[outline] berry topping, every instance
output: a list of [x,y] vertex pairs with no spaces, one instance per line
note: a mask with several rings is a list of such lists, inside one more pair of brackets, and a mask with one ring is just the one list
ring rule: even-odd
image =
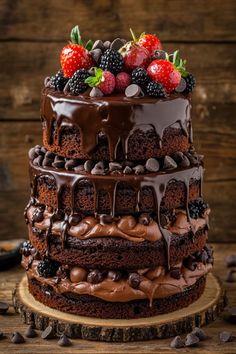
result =
[[189,203],[188,207],[190,216],[191,218],[196,219],[203,216],[205,210],[209,208],[208,204],[203,201],[202,199],[198,199],[194,201]]
[[95,68],[95,71],[94,76],[88,76],[90,77],[86,78],[85,83],[89,85],[91,87],[97,87],[104,95],[108,95],[112,93],[114,91],[116,82],[115,80],[115,76],[109,71],[104,71],[100,68]]
[[88,87],[88,86],[85,82],[85,81],[89,76],[89,72],[84,69],[80,69],[75,72],[71,78],[68,83],[69,88],[71,93],[75,95],[79,95],[79,94],[84,92]]
[[30,242],[31,241],[26,241],[24,242],[23,243],[21,248],[21,252],[24,256],[28,256],[32,254],[34,250],[34,248]]
[[133,70],[132,73],[131,78],[132,76],[132,83],[136,84],[143,88],[145,88],[150,81],[150,77],[149,77],[147,72],[146,69],[142,68],[137,68]]
[[123,65],[123,59],[120,53],[116,51],[113,49],[107,49],[101,57],[101,61],[99,67],[104,70],[109,71],[115,75],[120,72],[122,71]]
[[55,75],[50,78],[50,86],[54,87],[56,90],[63,91],[63,90],[65,86],[68,81],[68,78],[64,77],[62,69],[55,74]]
[[139,39],[138,44],[142,47],[146,48],[151,56],[152,55],[153,55],[156,50],[161,50],[162,48],[161,42],[160,41],[155,35],[149,34],[142,34]]
[[127,73],[125,72],[121,72],[117,74],[116,79],[116,83],[115,88],[117,92],[124,92],[126,88],[130,85],[131,81],[131,76]]
[[146,88],[146,91],[149,96],[162,98],[166,97],[166,92],[162,85],[158,82],[153,81],[149,82]]
[[183,78],[185,80],[186,86],[185,91],[184,89],[183,93],[187,94],[193,91],[193,89],[196,85],[196,81],[195,77],[191,74],[188,74],[187,76]]
[[46,278],[55,276],[57,271],[59,267],[58,263],[47,258],[38,263],[37,270],[40,276],[41,276]]
[[[93,65],[93,60],[88,51],[83,45],[80,34],[78,25],[72,29],[71,34],[71,42],[62,49],[60,56],[60,60],[62,69],[65,77],[70,77],[74,74],[76,70],[81,69],[90,69]],[[90,42],[89,40],[88,47],[90,47]]]

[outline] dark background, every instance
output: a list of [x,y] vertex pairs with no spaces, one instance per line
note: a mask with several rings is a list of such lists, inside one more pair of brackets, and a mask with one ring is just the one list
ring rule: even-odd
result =
[[41,142],[41,127],[39,117],[40,93],[45,76],[55,73],[59,67],[59,51],[68,42],[70,29],[78,23],[85,39],[112,39],[117,36],[129,39],[129,26],[138,34],[144,31],[157,34],[161,39],[165,49],[171,52],[179,48],[182,56],[188,60],[188,69],[195,74],[198,82],[193,99],[193,112],[195,145],[199,152],[205,155],[205,165],[207,169],[205,176],[204,193],[212,208],[210,241],[235,241],[236,219],[236,119],[235,115],[236,95],[235,61],[236,53],[236,0],[230,0],[114,0],[88,1],[62,0],[0,0],[0,176],[0,238],[26,237],[26,228],[24,224],[23,211],[29,197],[28,163],[27,152],[30,147]]

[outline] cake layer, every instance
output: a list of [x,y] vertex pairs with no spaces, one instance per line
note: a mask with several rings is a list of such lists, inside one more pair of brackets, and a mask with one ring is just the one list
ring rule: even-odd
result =
[[62,156],[70,158],[101,160],[145,160],[152,157],[159,157],[172,154],[177,151],[187,151],[192,143],[192,133],[190,113],[191,105],[188,97],[180,94],[172,94],[168,98],[162,99],[144,97],[134,98],[128,98],[123,95],[116,95],[92,98],[86,95],[74,96],[47,88],[42,91],[41,117],[43,126],[43,143],[47,149]]

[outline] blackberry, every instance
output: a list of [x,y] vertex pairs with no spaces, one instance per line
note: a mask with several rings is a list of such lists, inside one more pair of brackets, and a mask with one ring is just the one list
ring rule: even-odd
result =
[[101,57],[101,61],[99,67],[105,70],[109,71],[115,75],[122,71],[123,65],[123,59],[120,53],[116,51],[113,49],[107,49]]
[[44,277],[46,278],[55,276],[57,271],[59,267],[59,265],[58,263],[47,258],[38,263],[37,270],[40,276]]
[[89,72],[84,69],[80,69],[75,72],[69,81],[69,86],[70,92],[74,94],[75,95],[79,95],[79,94],[84,92],[88,87],[88,86],[84,81],[90,76]]
[[25,256],[27,256],[31,255],[33,250],[34,250],[34,248],[30,242],[31,241],[27,241],[23,242],[23,243],[21,247],[21,254]]
[[51,84],[56,90],[63,91],[64,88],[69,79],[69,78],[64,77],[62,69],[55,74],[55,75],[51,77],[50,82]]
[[166,97],[166,92],[161,84],[157,82],[153,81],[152,81],[150,82],[149,82],[146,88],[146,91],[147,95],[154,97],[157,97],[162,98]]
[[195,77],[191,74],[187,74],[189,75],[186,77],[184,77],[184,79],[186,83],[186,87],[184,91],[182,92],[185,94],[187,94],[193,91],[193,89],[196,85],[196,81]]
[[143,68],[137,68],[132,71],[131,79],[132,77],[132,83],[139,85],[141,88],[145,88],[147,85],[151,80],[149,76],[148,75],[147,71]]
[[208,208],[208,204],[203,201],[204,200],[199,199],[192,202],[191,201],[188,205],[189,213],[191,218],[196,219],[202,216],[207,208]]

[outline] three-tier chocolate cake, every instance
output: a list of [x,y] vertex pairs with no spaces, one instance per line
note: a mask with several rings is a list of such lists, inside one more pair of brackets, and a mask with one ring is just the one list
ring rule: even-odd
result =
[[25,212],[30,240],[22,246],[23,259],[22,263],[26,270],[30,293],[41,303],[64,312],[93,317],[127,319],[145,317],[171,312],[189,305],[200,297],[204,290],[207,275],[213,264],[212,250],[206,243],[207,237],[209,208],[202,197],[203,167],[202,156],[197,154],[193,146],[191,114],[191,92],[195,85],[194,76],[188,73],[178,51],[171,55],[165,53],[157,36],[143,34],[129,42],[119,38],[112,42],[97,40],[94,44],[90,41],[84,47],[77,27],[72,30],[72,42],[63,48],[61,54],[61,70],[54,76],[47,78],[42,92],[41,111],[43,134],[43,146],[37,145],[29,151],[31,188],[31,196]]

